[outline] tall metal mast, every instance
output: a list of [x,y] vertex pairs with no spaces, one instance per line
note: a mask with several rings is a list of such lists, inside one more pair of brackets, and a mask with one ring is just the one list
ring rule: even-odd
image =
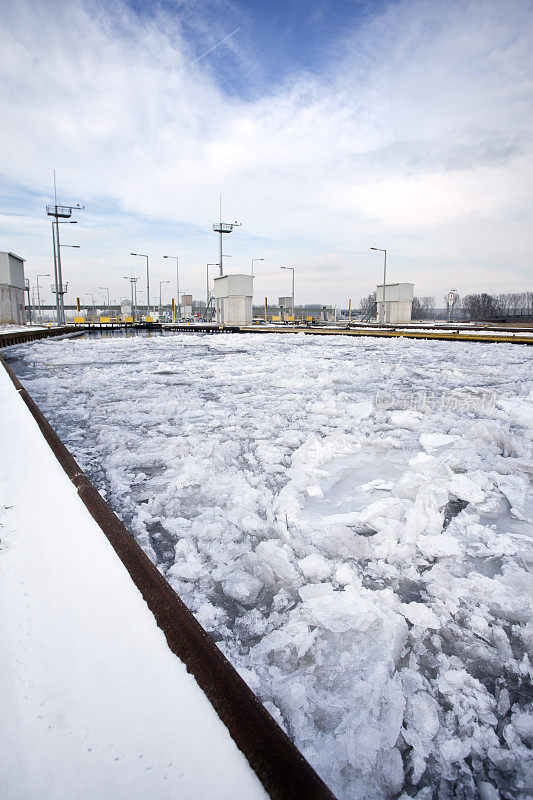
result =
[[227,223],[222,222],[222,197],[220,194],[220,201],[219,222],[213,225],[213,230],[219,234],[219,273],[221,277],[223,274],[223,234],[232,232],[233,228],[242,225],[239,222]]
[[65,317],[63,297],[67,290],[66,285],[63,284],[62,275],[59,230],[59,221],[68,220],[75,223],[70,218],[74,210],[83,210],[85,206],[78,204],[71,206],[58,205],[57,200],[56,177],[54,169],[54,205],[46,205],[47,215],[54,218],[52,223],[53,243],[55,285],[53,290],[56,295],[56,303],[57,325],[65,325]]

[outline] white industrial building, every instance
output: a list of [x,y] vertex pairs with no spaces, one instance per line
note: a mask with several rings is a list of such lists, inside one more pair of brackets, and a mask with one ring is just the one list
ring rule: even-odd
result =
[[26,320],[24,293],[25,289],[24,268],[25,259],[10,252],[0,252],[0,323],[10,323],[24,325]]
[[188,319],[192,317],[193,311],[192,312],[193,296],[190,294],[182,294],[180,301],[180,308],[181,312],[178,319]]
[[229,274],[214,279],[214,297],[217,323],[228,325],[251,325],[252,318],[253,276],[243,274]]
[[376,290],[377,318],[378,322],[387,323],[400,323],[409,322],[411,318],[414,284],[410,283],[385,284],[385,298],[383,291],[383,285],[378,285]]

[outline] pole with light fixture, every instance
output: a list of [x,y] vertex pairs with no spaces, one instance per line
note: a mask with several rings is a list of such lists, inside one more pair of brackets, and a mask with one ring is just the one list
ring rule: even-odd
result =
[[292,313],[293,321],[295,321],[294,319],[295,315],[294,296],[294,284],[295,272],[295,268],[286,266],[281,266],[281,269],[287,269],[292,270]]
[[164,255],[163,258],[168,259],[166,258],[176,259],[176,290],[177,296],[178,312],[179,318],[178,316],[178,321],[182,320],[181,319],[181,309],[179,297],[180,293],[179,288],[179,257],[174,256]]
[[37,277],[37,286],[36,284],[37,292],[38,303],[39,313],[39,317],[41,324],[43,320],[41,308],[40,293],[40,289],[39,278],[42,277],[50,277],[50,273],[46,273],[48,274],[38,274]]
[[384,253],[384,265],[383,284],[383,288],[382,313],[380,316],[383,318],[377,321],[385,324],[386,317],[386,308],[385,304],[386,294],[386,275],[387,257],[387,253],[386,249],[371,247],[370,249],[375,251],[379,251]]
[[109,289],[106,287],[101,287],[100,285],[99,289],[104,290],[107,292],[107,299],[108,313],[110,316],[110,302]]
[[169,280],[159,281],[159,289],[160,287],[159,296],[159,321],[161,321],[162,309],[162,285],[164,284],[168,284],[172,281]]
[[146,258],[147,287],[147,304],[146,308],[147,308],[146,316],[149,317],[150,315],[150,294],[149,271],[149,259],[148,255],[144,254],[131,253],[129,254],[133,256],[142,257]]
[[262,258],[252,258],[251,260],[252,270],[251,268],[251,273],[252,279],[254,276],[254,262],[259,261],[263,261],[266,259]]

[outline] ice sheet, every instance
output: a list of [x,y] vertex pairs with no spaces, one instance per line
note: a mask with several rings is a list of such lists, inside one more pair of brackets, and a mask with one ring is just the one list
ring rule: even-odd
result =
[[504,345],[272,335],[193,335],[149,338],[48,341],[15,351],[27,386],[68,445],[163,572],[329,785],[342,798],[377,798],[437,791],[440,798],[490,796],[527,798],[528,735],[531,640],[531,519],[532,350]]

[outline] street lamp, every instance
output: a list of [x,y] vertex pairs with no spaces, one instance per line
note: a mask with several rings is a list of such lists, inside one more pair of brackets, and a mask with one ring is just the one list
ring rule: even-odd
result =
[[39,318],[42,324],[43,319],[42,318],[41,306],[40,295],[40,289],[39,278],[42,277],[50,277],[50,273],[46,273],[48,274],[38,274],[37,277],[37,286],[36,284],[38,301],[39,314]]
[[107,299],[108,311],[110,314],[110,308],[109,289],[106,287],[101,287],[100,285],[99,289],[104,290],[107,292]]
[[93,321],[94,323],[95,315],[95,302],[94,295],[92,292],[88,292],[87,290],[86,294],[91,297],[92,301],[92,305],[93,313],[92,312]]
[[209,267],[214,266],[219,266],[219,264],[217,263],[208,263],[206,266],[206,292],[207,290],[206,299],[206,322],[207,320],[207,311],[209,304]]
[[292,270],[292,313],[293,319],[295,314],[294,307],[294,278],[295,268],[284,266],[280,267],[283,269],[287,269]]
[[179,294],[180,294],[179,289],[179,257],[173,256],[164,255],[163,258],[168,259],[166,258],[176,259],[176,288],[177,298],[179,321],[181,320],[181,316]]
[[149,271],[149,259],[148,255],[144,254],[130,253],[130,255],[135,256],[142,257],[146,258],[147,283],[147,317],[151,316],[150,315],[150,294]]
[[135,322],[137,307],[137,287],[136,285],[139,278],[137,277],[124,276],[124,278],[130,281],[131,287],[131,295],[132,311],[132,315]]
[[254,262],[259,261],[263,261],[266,259],[262,258],[252,258],[251,261],[252,268],[251,273],[253,279],[254,276]]
[[379,316],[383,318],[378,320],[380,322],[385,323],[386,306],[385,305],[386,283],[386,271],[387,257],[387,253],[386,249],[371,247],[370,249],[375,251],[379,251],[384,253],[384,264],[383,287],[383,301],[382,312]]
[[170,280],[159,281],[160,292],[159,290],[159,316],[161,319],[162,303],[162,285],[165,284],[170,283]]

